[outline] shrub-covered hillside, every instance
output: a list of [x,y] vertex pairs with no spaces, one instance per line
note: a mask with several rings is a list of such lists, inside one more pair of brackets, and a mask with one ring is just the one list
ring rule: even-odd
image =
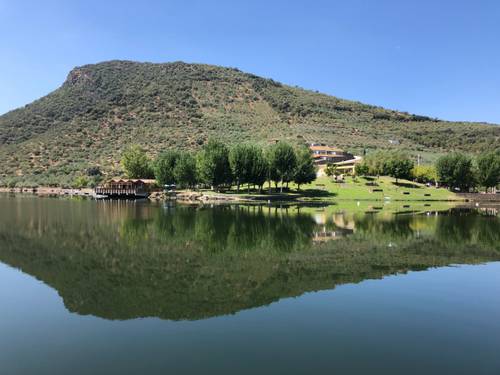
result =
[[362,104],[288,86],[234,69],[180,62],[161,64],[113,61],[76,68],[71,71],[63,85],[52,93],[24,107],[0,116],[0,182],[14,179],[23,184],[48,184],[71,181],[88,168],[97,165],[105,172],[118,173],[120,155],[125,146],[132,143],[143,145],[153,155],[165,148],[197,149],[211,136],[231,144],[248,140],[265,143],[275,139],[287,139],[292,142],[321,141],[356,152],[377,148],[402,148],[425,153],[443,152],[452,149],[460,149],[473,152],[495,147],[500,141],[500,127],[494,125],[447,122]]

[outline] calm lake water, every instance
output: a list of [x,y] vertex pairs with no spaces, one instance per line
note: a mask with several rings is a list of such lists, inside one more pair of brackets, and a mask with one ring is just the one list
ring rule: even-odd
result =
[[367,203],[320,207],[284,207],[230,206],[206,207],[167,206],[136,202],[69,200],[2,195],[0,199],[0,374],[10,374],[457,374],[500,374],[500,220],[497,209],[452,209],[443,204],[429,207],[422,204],[379,206]]

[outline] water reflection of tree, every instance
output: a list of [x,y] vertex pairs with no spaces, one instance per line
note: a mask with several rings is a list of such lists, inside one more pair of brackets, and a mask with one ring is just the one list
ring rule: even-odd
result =
[[[310,246],[315,233],[327,230],[332,231],[338,230],[336,223],[329,221],[321,225],[316,224],[311,215],[290,210],[262,207],[228,206],[216,207],[179,207],[156,211],[145,218],[141,215],[137,216],[135,212],[129,213],[121,223],[120,236],[131,244],[154,240],[167,246],[175,246],[188,245],[193,248],[211,253],[253,251],[278,252],[287,252],[299,250]],[[422,233],[443,243],[496,245],[500,242],[499,217],[487,217],[471,212],[465,214],[441,215],[429,217],[421,215],[406,215],[386,217],[375,215],[358,215],[354,217],[354,234],[356,238],[368,238],[375,243],[379,241],[399,242],[420,237]]]
[[[474,263],[500,259],[498,218],[466,216],[461,219],[469,225],[469,231],[461,237],[453,229],[455,217],[439,216],[355,217],[356,232],[353,236],[312,246],[311,235],[317,228],[312,216],[294,211],[253,207],[177,207],[170,209],[152,206],[111,206],[113,219],[97,217],[106,215],[98,206],[65,204],[60,207],[49,202],[43,209],[18,209],[11,216],[17,219],[0,221],[0,260],[36,277],[56,289],[70,311],[113,319],[127,319],[145,316],[155,316],[167,319],[197,319],[229,313],[256,306],[261,306],[285,297],[296,296],[308,291],[334,288],[338,284],[357,282],[390,274],[456,263]],[[387,239],[392,240],[401,239],[396,247],[387,248]],[[418,237],[418,230],[425,230],[426,237]]]
[[155,236],[167,242],[184,243],[190,242],[209,252],[261,250],[271,252],[286,252],[299,249],[310,244],[315,223],[309,215],[297,214],[292,215],[285,212],[269,211],[261,207],[220,206],[212,208],[178,207],[173,210],[159,211],[154,220],[154,226],[149,227],[149,231],[154,231]]
[[409,216],[397,216],[387,219],[378,217],[377,215],[364,215],[356,217],[355,224],[356,233],[363,236],[367,236],[375,239],[379,238],[397,240],[407,239],[415,236],[411,224],[415,217]]
[[500,219],[497,217],[486,217],[472,211],[465,213],[457,213],[439,216],[437,222],[435,234],[437,239],[444,243],[459,244],[474,244],[478,245],[500,247]]

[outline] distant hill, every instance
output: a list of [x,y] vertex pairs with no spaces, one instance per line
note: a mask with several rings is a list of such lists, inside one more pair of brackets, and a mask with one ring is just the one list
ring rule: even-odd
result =
[[68,182],[91,166],[99,165],[102,170],[116,174],[121,151],[129,143],[143,144],[152,155],[167,147],[198,149],[210,136],[229,142],[256,141],[264,144],[274,139],[287,139],[292,142],[315,141],[325,142],[355,152],[379,148],[400,148],[422,153],[439,153],[457,149],[474,152],[499,146],[500,127],[489,124],[448,122],[363,104],[289,86],[230,68],[179,62],[159,64],[124,61],[111,61],[72,69],[62,86],[48,95],[24,107],[0,116],[0,179],[4,181],[14,175],[22,184]]

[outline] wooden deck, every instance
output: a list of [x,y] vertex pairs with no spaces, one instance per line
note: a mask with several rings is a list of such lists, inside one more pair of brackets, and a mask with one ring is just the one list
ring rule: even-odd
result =
[[96,187],[95,190],[95,194],[99,196],[105,196],[109,198],[145,198],[149,195],[148,192],[141,189],[127,188],[118,188]]

